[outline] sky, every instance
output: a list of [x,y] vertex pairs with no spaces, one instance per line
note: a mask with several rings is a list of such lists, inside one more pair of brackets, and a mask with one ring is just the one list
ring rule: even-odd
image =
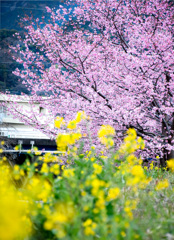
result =
[[[1,51],[0,58],[0,91],[8,89],[8,90],[19,91],[19,92],[24,91],[22,85],[19,85],[16,77],[12,73],[18,65],[13,61],[11,55],[7,54],[8,50],[8,44],[12,44],[13,39],[11,37],[15,32],[19,32],[24,30],[20,28],[19,24],[21,18],[26,14],[28,15],[33,14],[35,18],[41,18],[44,14],[44,16],[49,18],[49,14],[46,11],[46,6],[49,6],[51,8],[56,7],[54,8],[59,8],[59,4],[63,5],[66,0],[52,0],[42,1],[36,0],[38,1],[28,0],[0,0],[0,37],[0,47]],[[8,31],[13,30],[15,31]]]
[[30,13],[31,11],[33,15],[37,17],[41,17],[44,13],[44,15],[48,14],[46,12],[45,6],[54,7],[58,7],[59,3],[63,4],[64,0],[60,1],[54,0],[41,1],[35,0],[36,1],[30,0],[12,0],[14,1],[8,0],[1,0],[0,3],[1,18],[0,21],[0,29],[11,29],[20,30],[18,23],[20,21],[20,17],[24,16],[25,14],[30,15]]

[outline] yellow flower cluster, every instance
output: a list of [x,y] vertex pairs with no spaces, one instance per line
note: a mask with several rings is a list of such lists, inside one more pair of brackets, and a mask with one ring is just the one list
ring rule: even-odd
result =
[[[58,150],[62,151],[66,151],[69,145],[71,145],[76,144],[74,143],[82,137],[82,136],[79,130],[75,132],[73,132],[73,131],[65,133],[58,133],[57,138],[56,136],[56,141]],[[81,120],[86,119],[86,116],[84,112],[82,111],[83,112],[78,112],[75,119],[71,120],[67,123],[67,129],[72,130],[76,129],[77,127],[77,125]],[[58,116],[55,120],[55,126],[56,128],[60,128],[62,125],[66,125],[64,119],[59,117]]]
[[[82,119],[86,119],[86,116],[84,112],[82,111],[83,112],[79,112],[76,114],[76,118],[74,120],[70,120],[67,125],[67,128],[71,129],[75,129],[77,126],[77,125]],[[58,117],[56,118],[54,123],[56,128],[61,128],[61,126],[65,125],[65,121],[64,121],[63,117]]]
[[67,123],[67,128],[72,129],[76,129],[77,125],[82,119],[86,119],[86,116],[84,112],[78,112],[75,119],[74,120],[70,120],[68,124]]
[[115,130],[112,126],[108,125],[102,125],[99,131],[98,130],[98,134],[99,138],[109,136],[114,136],[115,134]]
[[65,124],[65,122],[63,118],[64,117],[58,117],[56,118],[54,123],[56,128],[60,128],[61,126]]
[[72,129],[76,129],[77,125],[77,121],[76,120],[73,120],[69,121],[69,122],[67,126],[67,128]]
[[15,180],[17,180],[21,179],[21,177],[25,176],[24,170],[22,169],[17,165],[15,165],[13,169],[13,176]]
[[[109,187],[110,185],[109,183],[105,181],[98,178],[97,175],[101,173],[102,169],[103,168],[97,168],[101,166],[95,163],[93,166],[96,166],[97,171],[87,178],[85,185],[87,188],[87,190],[90,186],[91,190],[91,195],[95,197],[95,206],[93,209],[93,213],[98,214],[101,210],[102,212],[106,211],[107,202],[109,202],[119,198],[120,194],[120,188],[116,187]],[[86,196],[86,191],[83,190],[81,194],[82,196]],[[99,169],[99,173],[98,171]]]
[[74,169],[64,169],[63,174],[63,175],[65,178],[69,178],[74,176]]
[[164,189],[169,187],[169,183],[167,179],[165,179],[163,180],[158,182],[155,188],[157,191]]
[[102,144],[103,144],[108,148],[113,146],[114,144],[113,136],[115,136],[115,130],[112,126],[108,125],[102,125],[98,132],[98,136]]
[[69,133],[66,134],[60,133],[57,135],[56,142],[59,150],[63,149],[64,150],[70,145],[76,144],[74,143],[82,137],[82,136],[80,132],[70,132],[72,133],[67,134]]
[[44,228],[47,230],[52,230],[52,229],[56,230],[56,234],[58,238],[62,238],[66,236],[66,224],[69,223],[69,224],[72,223],[75,217],[76,213],[74,205],[72,202],[62,202],[60,201],[55,205],[53,210],[47,209],[47,211],[45,211],[46,220],[44,224]]
[[[94,176],[94,177],[91,181],[90,179],[90,184],[92,187],[91,191],[92,195],[97,197],[99,193],[99,189],[105,186],[105,182],[102,180],[101,180]],[[86,185],[88,185],[88,181],[87,180]]]
[[41,169],[41,173],[43,173],[48,174],[49,172],[49,165],[48,167],[47,163],[43,163]]
[[92,219],[88,219],[83,223],[84,231],[85,235],[89,236],[90,235],[95,235],[95,231],[94,231],[96,227],[97,226],[95,222],[92,221]]
[[133,153],[138,149],[142,149],[142,151],[145,147],[145,144],[142,138],[140,137],[137,138],[137,135],[135,129],[131,129],[131,127],[127,132],[128,135],[124,138],[124,142],[121,146],[119,150],[119,154],[126,154],[124,153],[129,154]]
[[[96,163],[94,163],[93,166],[94,170],[94,174],[100,174],[102,171],[102,166]],[[91,161],[92,161],[92,160],[91,159]]]
[[76,117],[75,119],[78,124],[81,120],[85,120],[87,117],[84,111],[79,111],[81,112],[77,112]]
[[138,200],[127,200],[125,203],[125,205],[124,210],[129,219],[131,219],[132,221],[133,217],[133,212],[131,212],[135,209],[136,209],[138,202]]
[[[9,168],[0,168],[0,196],[0,222],[0,238],[9,240],[24,239],[29,239],[32,227],[31,220],[36,223],[39,231],[43,230],[43,235],[46,240],[48,236],[55,239],[98,239],[142,239],[140,228],[140,232],[137,223],[141,219],[139,215],[145,216],[141,205],[147,204],[147,199],[154,194],[159,195],[158,190],[169,188],[166,191],[170,190],[167,178],[161,181],[152,181],[146,192],[144,189],[152,179],[148,177],[151,173],[155,173],[152,177],[156,178],[155,174],[160,174],[160,172],[150,171],[145,171],[143,167],[141,158],[136,157],[135,150],[144,148],[144,142],[141,138],[137,138],[136,132],[133,128],[128,130],[128,135],[125,139],[121,147],[116,153],[112,151],[105,157],[107,151],[100,152],[98,156],[95,151],[95,147],[91,147],[90,151],[78,153],[79,151],[76,146],[68,147],[74,144],[77,140],[81,138],[81,132],[74,130],[79,122],[87,117],[83,112],[78,112],[75,119],[67,123],[68,134],[59,133],[56,140],[59,147],[70,148],[66,154],[66,165],[62,165],[65,161],[65,159],[61,160],[57,157],[50,154],[46,154],[38,158],[38,162],[32,163],[28,162],[23,166],[19,166],[15,165],[11,175],[15,183],[24,180],[24,185],[19,189],[15,189],[13,184],[7,178],[10,174]],[[108,125],[103,125],[99,131],[98,136],[101,141],[108,148],[114,145],[113,139],[115,132],[114,128]],[[64,119],[58,117],[55,121],[55,126],[58,128],[65,124]],[[173,172],[174,164],[174,160],[167,161],[167,165]],[[33,231],[32,239],[36,238]],[[42,161],[42,165],[40,170],[40,161]],[[154,182],[158,182],[155,187]],[[11,230],[8,231],[10,225]],[[54,176],[61,174],[61,176]]]
[[144,147],[144,142],[141,138],[137,138],[137,135],[135,130],[134,129],[130,129],[126,132],[129,134],[125,137],[124,141],[115,157],[117,158],[115,159],[119,158],[120,155],[125,157],[125,161],[121,164],[119,168],[122,173],[125,177],[126,185],[129,186],[133,187],[134,191],[137,191],[137,187],[141,188],[145,188],[150,182],[152,178],[147,178],[147,177],[142,166],[142,160],[137,158],[134,154],[134,152],[138,149],[143,149]]
[[9,240],[21,239],[25,239],[28,235],[29,236],[32,230],[32,224],[28,216],[29,209],[29,205],[27,201],[20,202],[21,198],[17,193],[15,188],[9,180],[9,177],[11,173],[9,167],[5,165],[1,165],[0,170],[0,224],[0,239]]
[[174,171],[174,159],[170,159],[172,160],[167,161],[167,166],[173,173]]
[[50,168],[50,172],[56,175],[59,175],[60,171],[60,166],[57,164],[53,164]]
[[130,153],[127,157],[126,155],[126,160],[130,166],[132,166],[136,164],[137,163],[138,165],[139,161],[133,153],[131,155]]
[[119,197],[120,195],[120,189],[117,187],[113,188],[110,188],[108,192],[107,201],[110,201],[115,199]]
[[43,159],[42,159],[45,163],[58,162],[58,157],[50,153],[46,153],[43,157]]
[[[136,165],[129,165],[129,169],[126,169],[123,164],[123,167],[126,180],[127,187],[128,186],[143,188],[147,188],[145,187],[150,183],[151,179],[146,176],[143,167],[141,165],[141,160],[138,165],[137,163],[137,159],[134,164]],[[136,188],[135,189],[136,191]]]
[[[42,174],[47,175],[50,173],[52,173],[56,175],[58,175],[60,172],[60,167],[57,162],[58,161],[56,156],[56,159],[57,160],[55,163],[54,159],[55,158],[54,154],[53,157],[52,161],[50,158],[51,156],[49,153],[49,157],[43,158],[43,163],[41,168],[40,171]],[[36,161],[34,165],[36,168],[38,165],[38,164]],[[52,163],[51,164],[49,167],[48,163]],[[52,162],[53,160],[53,164]]]
[[126,181],[128,186],[133,186],[139,184],[139,188],[142,184],[143,182],[145,185],[146,176],[144,172],[144,170],[141,165],[136,165],[132,167],[129,172],[132,174],[127,177],[127,181]]
[[154,166],[152,161],[150,164],[150,170],[153,170]]
[[29,190],[29,197],[32,199],[39,201],[47,202],[48,198],[51,197],[51,186],[49,182],[47,180],[34,176],[29,181],[26,187],[27,190]]

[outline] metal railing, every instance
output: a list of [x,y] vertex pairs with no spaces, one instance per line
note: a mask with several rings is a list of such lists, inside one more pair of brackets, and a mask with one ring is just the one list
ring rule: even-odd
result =
[[57,151],[43,150],[36,150],[36,151],[31,149],[25,150],[20,149],[18,150],[14,150],[8,149],[10,150],[3,150],[2,154],[3,153],[33,153],[34,155],[34,153],[38,154],[39,152],[39,154],[46,153],[56,154],[63,153],[68,153],[65,151]]

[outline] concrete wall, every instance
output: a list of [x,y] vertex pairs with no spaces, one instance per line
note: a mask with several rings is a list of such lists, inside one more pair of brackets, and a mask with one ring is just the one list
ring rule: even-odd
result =
[[[13,100],[25,111],[27,112],[34,111],[36,116],[37,116],[42,113],[42,116],[39,121],[41,123],[48,119],[49,119],[49,125],[54,126],[54,121],[53,117],[50,116],[48,110],[42,107],[37,103],[35,103],[31,105],[29,102],[29,96],[25,97],[21,96],[12,95],[10,96],[11,102],[10,101],[7,103],[7,107],[1,106],[0,107],[0,134],[1,136],[5,136],[9,138],[18,138],[39,139],[50,139],[46,135],[41,132],[33,127],[25,125],[20,119],[15,119],[7,110],[13,102]],[[7,100],[5,95],[0,95],[0,104]]]

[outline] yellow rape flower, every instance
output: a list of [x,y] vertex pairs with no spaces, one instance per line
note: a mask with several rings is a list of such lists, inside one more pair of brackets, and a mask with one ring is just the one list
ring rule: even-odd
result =
[[141,182],[141,178],[139,177],[132,177],[128,178],[126,182],[127,186],[133,186]]
[[86,213],[89,209],[89,206],[85,205],[83,208],[83,209]]
[[128,137],[129,135],[132,139],[136,139],[137,135],[135,129],[131,128],[127,130],[127,131]]
[[14,186],[10,181],[9,179],[10,171],[9,167],[5,165],[2,165],[0,169],[0,206],[0,239],[8,240],[23,239],[28,238],[30,234],[32,229],[31,230],[32,225],[27,215],[29,208],[28,202],[20,202],[21,197],[20,196],[17,192]]
[[123,231],[121,231],[121,235],[122,237],[126,237],[126,233]]
[[53,221],[61,223],[66,223],[71,222],[74,217],[75,212],[73,204],[63,203],[59,203],[56,208],[56,209],[55,215],[53,215]]
[[47,164],[48,163],[44,163],[42,164],[41,173],[48,173],[49,172],[49,168]]
[[125,225],[124,223],[125,228],[129,228],[130,226],[129,222],[125,222]]
[[14,150],[19,150],[19,145],[18,145],[14,147]]
[[[106,183],[102,180],[100,180],[96,178],[92,180],[91,184],[92,188],[91,193],[93,196],[97,196],[97,197],[102,194],[102,191],[99,191],[100,186],[101,187],[105,187],[106,185]],[[89,184],[87,179],[86,185],[90,184],[90,182]]]
[[173,173],[174,171],[174,159],[170,159],[172,160],[167,161],[167,166]]
[[142,165],[137,165],[133,166],[133,167],[131,171],[132,175],[135,176],[144,177],[144,171],[142,167],[140,166]]
[[65,169],[63,172],[63,176],[67,178],[73,177],[75,175],[74,170],[75,169]]
[[61,126],[65,124],[63,117],[57,117],[55,120],[54,124],[56,128],[60,128]]
[[55,164],[50,167],[50,172],[56,175],[58,175],[60,172],[60,168],[58,164]]
[[157,190],[158,191],[169,187],[169,184],[168,179],[164,179],[164,180],[158,182],[155,188],[155,190]]
[[93,208],[93,213],[98,214],[100,211],[98,208]]
[[133,218],[133,214],[131,208],[128,206],[124,208],[124,210],[127,216],[132,220]]
[[1,145],[4,145],[5,143],[5,141],[1,141]]
[[58,161],[58,157],[54,155],[50,154],[52,153],[47,153],[43,156],[43,160],[45,163],[56,162]]
[[101,137],[100,140],[102,144],[106,145],[107,148],[112,147],[114,144],[114,140],[110,137]]
[[102,171],[102,166],[97,164],[98,163],[94,163],[93,166],[94,170],[94,174],[100,174]]
[[92,220],[91,219],[87,219],[83,224],[84,227],[86,227],[92,224]]
[[136,234],[134,234],[134,238],[136,239],[140,238],[140,235]]
[[13,176],[15,180],[18,180],[22,177],[20,176],[24,176],[24,171],[21,169],[20,171],[20,167],[18,165],[14,165],[13,172]]
[[58,148],[65,148],[69,145],[71,145],[76,144],[74,143],[82,137],[82,136],[80,132],[76,132],[76,133],[65,134],[61,134],[61,133],[57,135],[56,141]]
[[87,227],[84,229],[85,236],[86,235],[87,236],[91,235],[95,235],[95,233],[91,226]]
[[91,219],[87,219],[83,224],[84,228],[84,232],[86,236],[93,235],[95,235],[94,229],[96,228],[96,223],[94,223]]
[[107,136],[114,136],[115,134],[115,130],[112,126],[108,125],[102,125],[99,131],[98,132],[98,137],[101,138]]
[[115,136],[115,130],[112,126],[108,125],[102,125],[98,132],[98,136],[102,144],[106,145],[107,148],[112,147],[114,144],[114,139],[113,141],[112,137]]
[[84,191],[82,191],[81,194],[81,196],[86,196],[87,193]]
[[55,209],[52,211],[54,212],[48,211],[47,210],[45,214],[47,219],[44,224],[44,228],[47,230],[52,230],[54,229],[58,238],[62,238],[66,236],[66,224],[69,223],[73,222],[74,218],[76,214],[74,206],[72,202],[58,202],[58,204],[56,204]]
[[[101,180],[100,180],[96,178],[97,179],[92,180],[91,184],[93,188],[99,188],[101,185]],[[89,181],[87,179],[86,184],[87,185],[89,185]]]
[[86,119],[86,116],[84,111],[81,111],[77,113],[76,118],[76,122],[79,123],[82,119]]
[[154,165],[153,167],[153,162],[151,162],[150,165],[150,170],[154,170],[153,169]]
[[46,202],[50,195],[51,189],[51,184],[50,186],[49,182],[45,181],[43,183],[43,189],[41,189],[41,191],[37,194],[37,198],[43,200],[41,201]]
[[49,182],[40,178],[33,176],[35,177],[32,177],[26,187],[29,192],[31,200],[32,199],[38,200],[42,200],[42,201],[46,202],[49,197],[50,197],[51,191],[51,186]]
[[18,171],[20,168],[18,165],[14,165],[14,171]]
[[7,157],[3,156],[5,157],[2,157],[2,160],[5,161],[7,160]]
[[134,154],[129,154],[126,159],[130,165],[134,165],[138,160],[135,156]]
[[117,187],[113,188],[110,188],[108,192],[107,201],[108,201],[118,198],[120,194],[120,189]]
[[95,204],[96,208],[97,208],[101,210],[105,208],[105,201],[103,197],[100,197],[96,202]]
[[76,120],[73,120],[69,121],[69,122],[67,126],[67,128],[72,129],[76,129],[77,125],[77,121]]
[[140,136],[137,140],[138,144],[139,144],[141,149],[143,150],[145,147],[145,142],[144,141]]

